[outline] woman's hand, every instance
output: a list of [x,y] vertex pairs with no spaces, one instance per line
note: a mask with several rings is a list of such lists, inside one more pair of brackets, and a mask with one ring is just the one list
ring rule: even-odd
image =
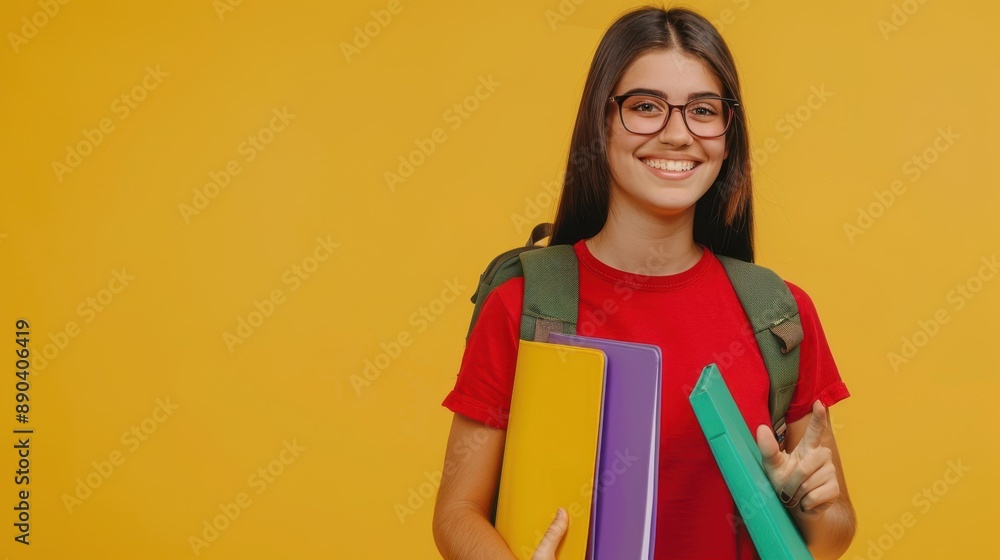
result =
[[540,543],[532,556],[532,560],[555,560],[555,553],[568,528],[568,515],[564,508],[559,508],[555,518],[544,535]]
[[798,517],[817,517],[837,501],[841,491],[831,449],[822,444],[827,425],[827,410],[818,399],[813,405],[812,418],[802,438],[790,453],[780,450],[770,426],[762,425],[757,428],[757,443],[762,455],[764,469],[772,485],[782,502]]

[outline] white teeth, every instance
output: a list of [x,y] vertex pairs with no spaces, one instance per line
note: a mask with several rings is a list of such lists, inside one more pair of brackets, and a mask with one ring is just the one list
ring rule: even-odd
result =
[[653,168],[674,171],[686,171],[692,169],[696,164],[695,162],[683,160],[668,160],[648,159],[644,159],[643,162],[648,166]]

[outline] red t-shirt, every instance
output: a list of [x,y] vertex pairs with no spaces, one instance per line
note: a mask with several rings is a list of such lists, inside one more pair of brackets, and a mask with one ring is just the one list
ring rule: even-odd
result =
[[[579,261],[580,290],[577,335],[658,345],[663,355],[661,430],[655,546],[655,559],[754,559],[758,558],[687,398],[705,364],[717,363],[752,434],[760,424],[770,425],[768,403],[769,378],[745,313],[719,260],[706,247],[700,260],[688,270],[667,276],[639,276],[612,268],[593,257],[583,240],[573,245]],[[450,410],[494,427],[506,430],[516,361],[523,294],[523,278],[513,278],[488,295],[467,344],[455,387],[442,403]],[[790,423],[808,414],[817,398],[827,407],[849,396],[830,351],[812,301],[803,290],[787,282],[798,306],[805,337],[800,346],[799,379],[785,420]]]

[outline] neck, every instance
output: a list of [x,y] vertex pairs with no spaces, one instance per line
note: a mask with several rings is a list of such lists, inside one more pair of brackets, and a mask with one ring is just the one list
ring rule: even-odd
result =
[[630,273],[652,276],[676,274],[689,269],[700,260],[703,250],[694,241],[693,235],[694,217],[694,206],[679,214],[653,216],[640,213],[618,213],[612,204],[605,225],[595,236],[586,241],[588,249],[597,259],[611,267]]

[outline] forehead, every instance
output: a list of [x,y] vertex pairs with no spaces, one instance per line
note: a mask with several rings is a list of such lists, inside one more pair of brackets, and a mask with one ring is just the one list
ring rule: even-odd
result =
[[635,88],[643,88],[659,90],[667,94],[668,100],[679,101],[687,98],[688,94],[695,92],[713,92],[721,96],[723,92],[721,83],[715,76],[704,61],[697,57],[684,54],[674,49],[649,51],[639,56],[627,69],[615,88],[615,94],[620,94]]

